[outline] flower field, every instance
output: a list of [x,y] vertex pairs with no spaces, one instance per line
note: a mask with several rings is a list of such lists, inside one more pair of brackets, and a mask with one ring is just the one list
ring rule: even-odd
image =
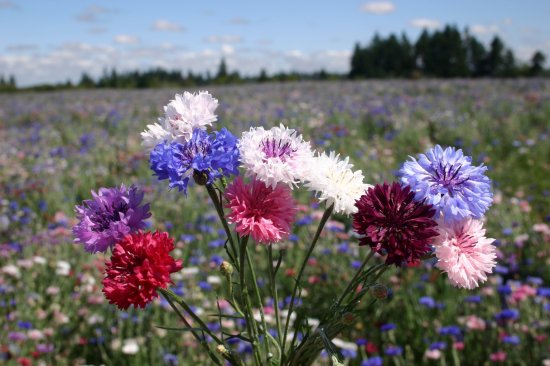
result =
[[[213,87],[208,90],[220,101],[217,125],[239,136],[253,126],[275,127],[282,123],[299,131],[318,150],[348,156],[353,168],[361,170],[367,184],[393,182],[404,161],[437,145],[454,146],[473,158],[472,164],[486,166],[494,194],[492,205],[485,214],[486,237],[495,239],[497,264],[487,281],[474,290],[455,288],[430,259],[417,266],[389,267],[365,299],[368,303],[361,314],[342,318],[349,327],[333,341],[346,365],[550,365],[550,80],[501,80],[314,82]],[[172,274],[172,292],[185,298],[214,334],[242,327],[241,318],[216,316],[231,304],[216,300],[225,296],[225,278],[219,267],[227,258],[225,232],[205,189],[191,182],[173,184],[158,180],[165,168],[155,163],[153,172],[140,134],[162,114],[162,107],[180,90],[92,91],[2,94],[0,100],[0,364],[14,365],[210,365],[212,361],[189,332],[177,329],[183,327],[168,301],[160,297],[142,309],[119,310],[104,297],[102,282],[108,253],[86,254],[83,244],[75,243],[72,228],[79,222],[74,209],[101,187],[139,186],[146,193],[142,201],[150,203],[151,216],[144,215],[147,229],[166,231],[175,239],[172,255],[184,269]],[[353,232],[351,218],[338,212],[330,218],[306,269],[295,313],[314,325],[336,300],[370,250]],[[273,255],[280,260],[278,271],[280,308],[288,313],[297,270],[324,210],[324,204],[302,187],[291,192],[299,203],[291,237],[273,246]],[[258,277],[257,282],[268,327],[276,333],[274,308],[268,278]],[[248,343],[237,337],[230,339],[232,350],[248,361],[253,355]],[[256,268],[267,269],[266,245],[250,245]],[[318,365],[332,364],[325,350],[317,360]],[[277,206],[284,207],[287,198],[282,192]],[[263,233],[251,232],[255,240],[261,243]],[[233,191],[245,190],[239,182]]]

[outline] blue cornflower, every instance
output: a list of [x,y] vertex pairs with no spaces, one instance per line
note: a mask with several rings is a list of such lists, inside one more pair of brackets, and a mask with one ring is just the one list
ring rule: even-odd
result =
[[403,348],[399,346],[388,346],[384,351],[386,355],[391,356],[398,356],[402,354],[403,350]]
[[361,364],[361,366],[381,366],[383,365],[383,361],[381,357],[377,356],[373,356],[375,357],[371,357],[367,360],[363,360]]
[[357,358],[357,351],[349,349],[342,349],[341,352],[343,357],[347,359],[353,359]]
[[177,366],[178,364],[178,359],[177,355],[169,353],[165,353],[163,357],[164,364],[168,366]]
[[506,284],[505,285],[501,285],[497,286],[497,291],[502,294],[505,295],[510,295],[512,292],[512,290],[510,286]]
[[537,290],[537,295],[539,296],[546,297],[550,297],[550,287],[539,287]]
[[439,334],[442,335],[450,335],[456,338],[460,338],[462,334],[462,331],[460,327],[455,325],[452,325],[448,326],[444,326],[439,329]]
[[383,333],[384,332],[392,330],[396,328],[396,325],[392,323],[387,323],[382,325],[381,324],[380,329]]
[[183,144],[178,142],[160,143],[150,153],[150,166],[159,180],[169,179],[169,188],[176,187],[187,195],[187,188],[190,178],[194,176],[200,179],[205,179],[207,184],[212,184],[215,180],[223,176],[238,175],[239,151],[237,147],[237,139],[225,128],[218,132],[209,133],[201,129],[195,129],[190,140]]
[[481,296],[477,295],[471,295],[464,298],[465,303],[466,302],[473,303],[481,303],[482,299]]
[[441,146],[437,145],[425,154],[420,154],[417,160],[411,156],[412,161],[405,162],[399,172],[402,183],[409,185],[414,192],[417,200],[423,200],[427,203],[432,204],[437,211],[437,215],[442,212],[446,221],[455,221],[468,217],[481,218],[492,202],[491,180],[484,174],[488,167],[482,166],[472,166],[471,157],[463,155],[462,151],[449,146],[444,150]]
[[429,308],[434,308],[436,305],[435,301],[432,297],[426,296],[419,298],[419,304],[422,305],[423,305]]
[[505,309],[495,315],[495,319],[503,321],[504,320],[509,320],[513,319],[514,320],[519,318],[519,311],[516,309]]
[[520,342],[520,340],[518,336],[514,335],[507,335],[509,336],[504,336],[502,339],[503,342],[506,343],[514,345],[518,345]]
[[441,350],[446,348],[446,343],[441,341],[437,341],[439,342],[433,342],[429,347],[430,350]]

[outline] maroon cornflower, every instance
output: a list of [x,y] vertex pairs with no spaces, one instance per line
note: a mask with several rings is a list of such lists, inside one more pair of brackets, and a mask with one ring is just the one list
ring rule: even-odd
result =
[[366,192],[355,204],[359,211],[353,215],[353,224],[355,232],[363,236],[360,240],[360,245],[369,245],[375,252],[387,256],[385,264],[394,264],[398,266],[405,264],[413,264],[430,251],[430,245],[438,233],[434,228],[438,225],[433,218],[435,211],[432,206],[421,201],[414,201],[415,194],[411,190],[409,186],[402,187],[399,183],[395,182],[390,185],[386,183],[369,188]]
[[170,274],[179,271],[182,267],[182,261],[173,259],[169,254],[174,248],[173,240],[166,232],[144,233],[140,231],[125,237],[115,245],[110,262],[106,262],[105,277],[102,282],[104,286],[103,291],[107,299],[121,309],[126,309],[131,305],[142,308],[148,303],[158,296],[157,288],[167,288],[167,285],[172,283]]

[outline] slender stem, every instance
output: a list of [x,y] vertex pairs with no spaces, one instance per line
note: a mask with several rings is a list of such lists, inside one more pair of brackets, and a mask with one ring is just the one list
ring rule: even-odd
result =
[[259,290],[258,286],[255,272],[254,267],[249,254],[248,247],[245,247],[246,260],[250,269],[251,274],[253,283],[253,287],[255,291],[256,296],[259,308],[263,331],[265,339],[264,340],[264,345],[266,353],[266,356],[270,354],[269,346],[269,342],[267,340],[267,334],[268,332],[264,314],[263,303]]
[[[222,204],[219,199],[215,189],[212,185],[208,184],[206,185],[207,191],[215,207],[221,222],[223,226],[233,252],[234,257],[235,259],[237,253],[235,243],[230,229],[224,213]],[[240,262],[237,266],[236,262],[235,264],[237,271],[240,271]]]
[[270,244],[268,247],[268,257],[269,261],[268,268],[269,273],[271,290],[273,298],[274,306],[276,321],[277,331],[279,344],[281,347],[282,343],[282,330],[279,309],[279,305],[278,294],[276,286],[275,275],[273,267],[273,260],[272,247]]
[[360,267],[340,297],[337,302],[337,306],[339,306],[348,294],[349,291],[354,289],[357,285],[355,282],[362,272],[369,260],[373,257],[374,253],[375,252],[371,250],[370,252],[362,262]]
[[307,253],[302,263],[294,286],[290,304],[287,316],[285,321],[285,325],[283,338],[281,364],[282,364],[285,357],[284,353],[290,320],[294,307],[294,303],[298,289],[304,270],[311,255],[316,245],[322,231],[326,223],[330,217],[333,211],[334,205],[332,205],[326,209],[321,219],[318,227],[314,237],[311,243]]
[[249,336],[252,340],[251,344],[256,364],[258,365],[262,365],[261,358],[259,354],[257,332],[252,328],[255,328],[255,321],[253,315],[252,308],[248,292],[247,286],[245,282],[245,266],[246,248],[249,236],[244,236],[246,237],[241,238],[240,245],[240,251],[239,253],[240,257],[239,261],[241,270],[239,272],[240,278],[241,296],[241,300],[246,307],[245,316],[247,331]]
[[170,290],[159,288],[159,292],[163,295],[173,309],[183,322],[187,328],[189,328],[192,334],[208,353],[213,361],[218,365],[222,365],[222,364],[216,355],[212,351],[206,342],[203,337],[199,336],[197,332],[192,328],[190,324],[185,317],[180,311],[173,303],[171,299],[175,294],[172,294]]

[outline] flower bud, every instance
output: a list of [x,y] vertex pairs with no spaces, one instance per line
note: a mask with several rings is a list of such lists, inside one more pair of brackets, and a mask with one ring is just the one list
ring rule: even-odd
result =
[[202,172],[200,172],[196,170],[194,170],[193,176],[194,180],[197,185],[203,185],[203,186],[207,184],[208,179],[207,175]]
[[355,316],[354,314],[350,312],[345,312],[347,313],[344,313],[341,319],[341,322],[345,325],[351,325],[353,324],[355,320]]
[[222,346],[221,344],[216,347],[216,352],[222,355],[226,356],[230,354],[229,350],[223,345]]
[[370,290],[371,294],[377,299],[383,299],[387,298],[388,294],[388,290],[386,286],[378,284],[375,284]]
[[219,267],[220,271],[224,276],[229,277],[232,275],[233,271],[233,267],[229,262],[225,261],[223,261]]

